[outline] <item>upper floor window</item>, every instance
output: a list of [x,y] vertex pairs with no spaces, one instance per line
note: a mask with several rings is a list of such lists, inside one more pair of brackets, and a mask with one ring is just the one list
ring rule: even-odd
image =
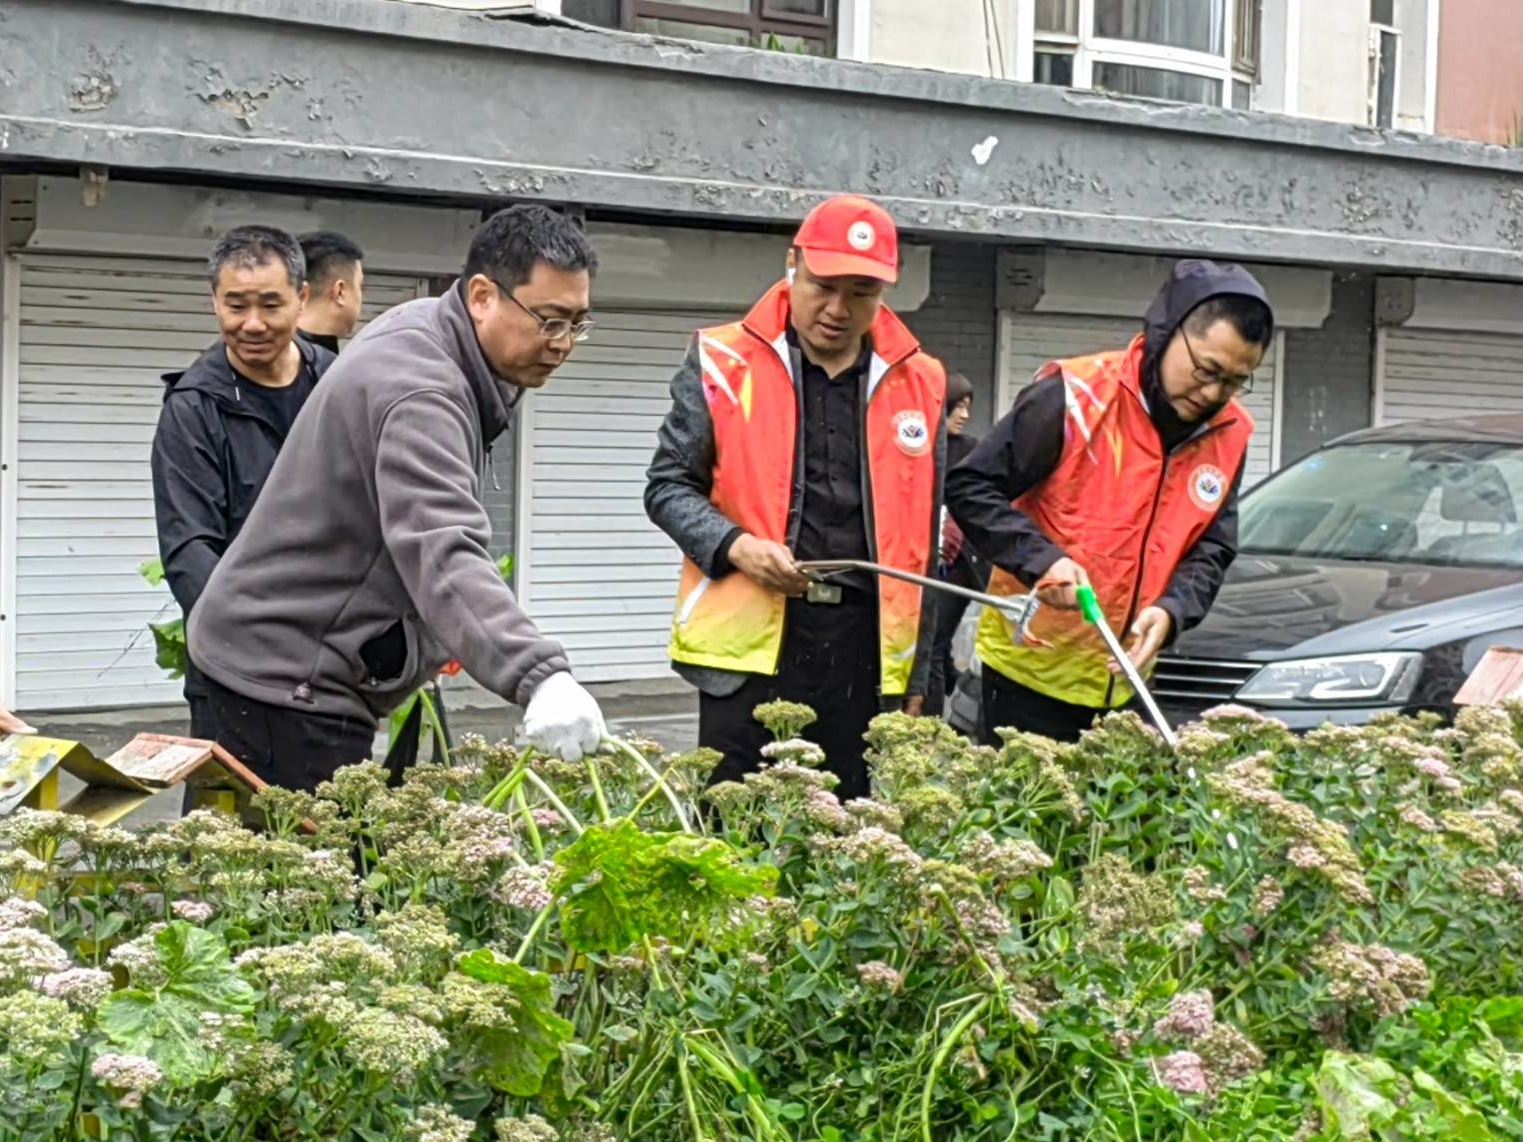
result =
[[743,46],[760,47],[818,55],[833,55],[836,23],[836,0],[562,0],[561,14],[588,23],[686,39]]
[[1175,101],[1231,106],[1244,109],[1250,106],[1258,70],[1262,0],[1036,0],[1034,20],[1035,55],[1032,78],[1038,81]]

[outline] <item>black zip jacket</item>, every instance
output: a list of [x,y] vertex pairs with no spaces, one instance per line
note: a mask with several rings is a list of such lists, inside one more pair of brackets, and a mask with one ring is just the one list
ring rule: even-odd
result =
[[[949,471],[945,482],[947,507],[979,554],[1014,575],[1030,588],[1065,554],[1026,514],[1013,507],[1012,501],[1044,482],[1058,466],[1063,450],[1066,410],[1062,377],[1051,377],[1024,388],[1007,414],[964,462]],[[1152,419],[1165,449],[1171,452],[1189,441],[1204,426],[1181,421],[1164,395],[1158,375],[1158,364],[1178,328],[1193,310],[1212,297],[1243,294],[1268,302],[1258,282],[1240,268],[1199,261],[1179,262],[1146,314],[1142,385]],[[1170,614],[1175,637],[1199,624],[1207,614],[1237,553],[1240,468],[1224,503],[1209,527],[1177,566],[1158,605]]]
[[[240,390],[249,383],[234,370],[220,340],[184,371],[164,375],[165,397],[153,443],[151,465],[160,556],[171,592],[187,618],[200,597],[213,570],[247,518],[283,444],[285,435]],[[298,337],[304,372],[315,383],[336,358],[326,350]],[[194,678],[187,678],[187,693],[198,693]]]

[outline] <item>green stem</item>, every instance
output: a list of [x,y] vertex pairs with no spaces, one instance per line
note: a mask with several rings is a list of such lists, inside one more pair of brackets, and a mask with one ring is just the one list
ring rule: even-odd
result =
[[935,1084],[941,1069],[960,1039],[984,1013],[989,1003],[989,997],[985,996],[980,999],[953,1027],[937,1047],[922,1091],[920,1120],[923,1142],[936,1142],[932,1132],[931,1111]]
[[559,902],[553,899],[536,917],[524,938],[514,958],[513,963],[522,964],[531,946]]
[[556,810],[567,822],[578,836],[585,832],[584,828],[577,818],[558,797],[550,787],[532,770],[525,770],[525,777],[551,804]]
[[486,807],[500,811],[507,801],[520,787],[527,771],[529,761],[532,755],[532,748],[526,748],[520,755],[513,769],[487,794],[482,803]]
[[584,761],[594,795],[595,804],[601,820],[605,824],[611,821],[612,817],[597,770],[597,755],[589,754],[584,756]]
[[679,1079],[694,1135],[694,1142],[709,1142],[708,1137],[704,1131],[695,1101],[688,1064],[685,1044],[679,1041],[677,1053]]
[[545,854],[543,840],[520,784],[513,792],[515,804],[522,814],[537,860],[543,862]]
[[655,788],[642,799],[629,816],[635,817],[657,790],[666,796],[684,832],[693,831],[678,797],[666,781],[666,773],[658,772],[643,754],[628,743],[612,737],[605,737],[602,742],[606,747],[622,753],[632,760],[652,778]]

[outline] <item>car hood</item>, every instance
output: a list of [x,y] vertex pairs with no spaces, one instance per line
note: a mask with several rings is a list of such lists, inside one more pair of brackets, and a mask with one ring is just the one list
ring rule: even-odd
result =
[[1421,649],[1448,641],[1447,630],[1483,619],[1501,628],[1523,622],[1523,571],[1329,560],[1241,554],[1231,568],[1215,605],[1203,624],[1178,639],[1173,654],[1214,659],[1271,660],[1292,656],[1355,653],[1389,649]]

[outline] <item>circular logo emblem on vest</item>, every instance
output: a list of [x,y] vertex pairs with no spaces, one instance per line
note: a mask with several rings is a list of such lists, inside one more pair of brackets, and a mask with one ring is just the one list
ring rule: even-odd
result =
[[907,409],[896,414],[893,421],[897,446],[908,455],[916,457],[926,454],[931,448],[933,441],[924,414],[917,409]]
[[852,225],[848,231],[847,238],[850,245],[858,251],[866,251],[871,249],[876,241],[876,233],[874,228],[868,221],[858,221]]
[[1197,507],[1205,511],[1214,511],[1221,501],[1227,489],[1227,480],[1225,474],[1217,467],[1208,464],[1197,467],[1190,477],[1189,490],[1191,498]]

